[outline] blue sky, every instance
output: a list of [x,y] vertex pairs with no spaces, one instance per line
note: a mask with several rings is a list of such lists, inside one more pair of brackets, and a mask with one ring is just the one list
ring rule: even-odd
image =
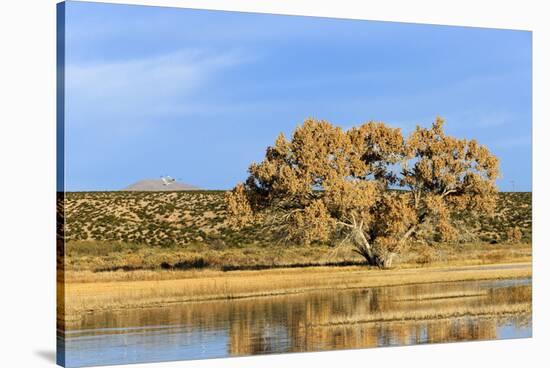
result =
[[120,189],[140,179],[170,175],[186,183],[209,189],[228,189],[246,178],[248,164],[262,159],[266,149],[281,131],[288,135],[307,117],[324,119],[343,127],[350,127],[370,120],[383,121],[408,133],[418,124],[428,126],[438,114],[446,119],[447,134],[475,139],[489,147],[501,160],[502,179],[498,181],[501,190],[517,189],[530,192],[532,185],[531,32],[518,31],[228,12],[78,2],[70,1],[66,9],[66,30],[65,183],[67,191]]

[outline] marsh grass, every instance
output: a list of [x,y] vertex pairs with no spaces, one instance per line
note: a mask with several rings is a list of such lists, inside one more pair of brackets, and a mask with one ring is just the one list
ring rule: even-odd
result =
[[121,281],[113,282],[111,277],[105,282],[72,282],[65,284],[66,315],[73,315],[87,311],[110,310],[164,306],[176,303],[211,300],[245,298],[300,293],[318,290],[339,290],[385,286],[490,279],[523,278],[531,276],[530,263],[500,267],[487,268],[475,266],[456,269],[449,267],[438,267],[422,269],[368,270],[363,267],[323,267],[296,269],[280,269],[256,271],[240,271],[228,272],[207,270],[179,271],[176,279],[161,279],[138,281]]
[[[240,270],[260,270],[278,268],[338,266],[362,265],[363,261],[353,250],[352,246],[342,246],[336,249],[326,245],[296,246],[271,246],[249,245],[241,247],[228,247],[221,249],[213,249],[207,245],[195,243],[189,246],[169,248],[153,247],[141,244],[114,242],[69,242],[66,249],[65,262],[65,270],[72,272],[89,271],[99,273],[114,271],[138,271],[208,269],[231,271]],[[419,267],[486,264],[514,262],[527,262],[531,260],[531,245],[526,243],[520,244],[507,244],[470,243],[462,244],[412,245],[397,258],[396,267]],[[136,273],[136,280],[143,273]],[[68,280],[73,279],[69,275]]]

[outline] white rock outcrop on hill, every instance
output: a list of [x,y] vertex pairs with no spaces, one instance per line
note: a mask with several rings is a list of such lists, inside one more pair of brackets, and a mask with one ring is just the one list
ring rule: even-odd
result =
[[190,185],[182,183],[176,181],[166,185],[162,179],[145,179],[137,182],[121,190],[124,191],[178,191],[195,190],[199,190],[200,188]]

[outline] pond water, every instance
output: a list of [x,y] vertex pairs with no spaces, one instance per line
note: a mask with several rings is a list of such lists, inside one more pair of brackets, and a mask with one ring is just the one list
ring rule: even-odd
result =
[[79,322],[73,323],[60,341],[66,348],[65,362],[68,367],[211,358],[272,353],[295,352],[479,340],[531,337],[532,329],[530,308],[531,298],[531,279],[443,283],[359,289],[329,292],[315,292],[282,296],[179,304],[169,307],[86,314]]

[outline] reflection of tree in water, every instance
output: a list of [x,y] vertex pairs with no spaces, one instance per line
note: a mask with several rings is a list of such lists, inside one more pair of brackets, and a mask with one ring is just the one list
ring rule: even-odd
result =
[[253,326],[247,321],[231,321],[229,351],[234,355],[257,354],[264,353],[288,351],[287,347],[289,339],[288,330],[285,325],[273,325],[270,323],[261,323]]
[[[255,324],[252,319],[241,320],[231,325],[230,333],[231,337],[230,352],[237,355],[290,351],[311,351],[327,349],[359,348],[381,346],[493,339],[497,338],[497,328],[502,319],[511,320],[518,327],[525,327],[530,321],[530,315],[519,318],[482,316],[484,317],[467,316],[458,318],[424,319],[401,321],[354,323],[354,320],[370,317],[377,314],[401,313],[405,319],[416,313],[421,316],[424,309],[436,307],[441,310],[443,315],[448,311],[504,304],[524,303],[530,300],[531,290],[530,286],[517,286],[495,289],[466,288],[449,285],[415,285],[406,287],[384,288],[352,292],[332,293],[328,303],[326,294],[311,295],[306,298],[283,298],[279,304],[280,310],[270,307],[264,317],[269,323]],[[277,325],[279,329],[266,344],[266,331]],[[251,307],[262,309],[260,300]],[[437,298],[438,293],[443,293],[443,297]],[[336,319],[341,323],[331,324]]]
[[[507,323],[519,328],[529,326],[531,317],[530,313],[502,316],[467,316],[447,318],[429,317],[433,311],[441,312],[441,316],[452,315],[455,311],[486,310],[511,305],[529,305],[531,298],[531,285],[489,287],[496,284],[464,283],[418,285],[357,290],[322,292],[270,297],[182,304],[168,308],[127,311],[123,313],[108,313],[86,316],[78,324],[78,328],[177,325],[185,331],[197,333],[208,330],[220,330],[227,334],[227,353],[234,355],[244,355],[293,351],[309,351],[411,344],[493,339],[497,338],[497,329],[500,324]],[[189,334],[174,334],[169,337],[183,346],[189,342]]]
[[493,318],[477,319],[467,318],[463,318],[458,320],[449,320],[438,322],[434,322],[427,324],[427,342],[432,343],[455,341],[484,340],[493,339],[497,338],[497,320]]

